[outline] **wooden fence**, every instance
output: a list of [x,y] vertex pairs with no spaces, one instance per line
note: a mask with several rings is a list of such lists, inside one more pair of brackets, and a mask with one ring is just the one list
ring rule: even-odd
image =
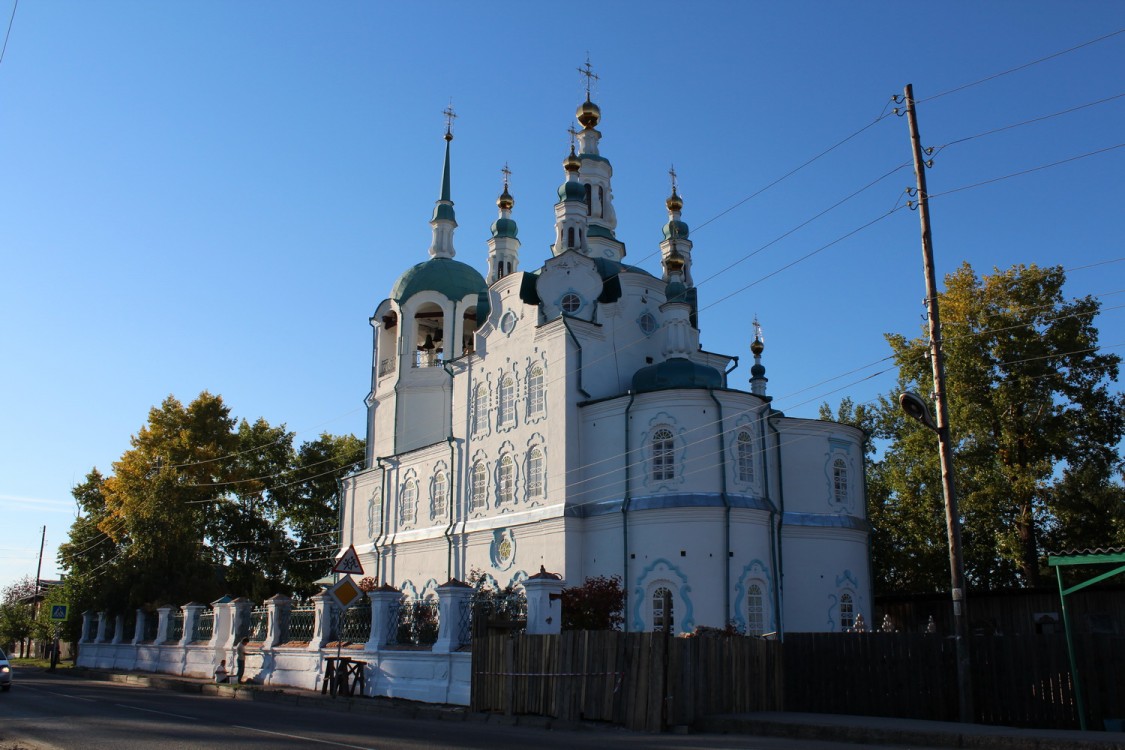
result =
[[781,677],[778,642],[747,638],[668,638],[660,633],[624,633],[612,631],[568,631],[558,635],[490,635],[474,638],[471,695],[472,710],[549,716],[567,720],[583,719],[613,722],[634,729],[657,732],[668,726],[691,725],[710,714],[780,710]]
[[[784,643],[744,637],[665,638],[664,634],[574,630],[557,635],[486,635],[473,639],[472,709],[613,722],[633,729],[656,731],[678,725],[694,725],[706,715],[777,710],[943,720],[957,720],[955,657],[952,640],[938,636],[910,634],[788,634]],[[975,715],[978,723],[1041,728],[1078,728],[1078,713],[1064,639],[1061,635],[973,636],[970,642]],[[1087,634],[1075,638],[1089,727],[1101,728],[1105,719],[1125,717],[1125,637]]]

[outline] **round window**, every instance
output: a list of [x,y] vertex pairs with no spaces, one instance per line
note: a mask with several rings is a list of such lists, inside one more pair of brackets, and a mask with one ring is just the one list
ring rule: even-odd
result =
[[638,323],[645,336],[650,335],[655,331],[657,326],[655,318],[651,313],[646,312],[638,319]]
[[581,308],[582,304],[581,298],[576,293],[567,293],[562,297],[561,304],[561,308],[565,313],[572,314],[576,312]]

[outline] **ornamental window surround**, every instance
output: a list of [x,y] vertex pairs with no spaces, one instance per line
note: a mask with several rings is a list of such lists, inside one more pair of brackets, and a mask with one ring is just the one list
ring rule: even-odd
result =
[[741,430],[736,437],[737,453],[737,468],[739,481],[745,483],[749,483],[754,481],[754,455],[753,442],[749,432],[746,430]]
[[475,511],[484,510],[487,505],[487,500],[486,496],[487,488],[487,471],[483,462],[478,461],[473,468],[471,483],[470,511]]
[[582,304],[581,298],[576,294],[572,292],[564,295],[561,300],[560,306],[563,312],[567,314],[574,314],[581,308]]
[[510,375],[506,375],[501,380],[499,387],[497,427],[512,427],[515,421],[515,379]]
[[527,399],[527,417],[540,416],[545,411],[545,377],[543,368],[539,365],[534,365],[529,372],[528,376]]
[[839,614],[841,630],[845,631],[850,629],[855,625],[854,612],[854,605],[852,595],[846,592],[840,596],[840,605]]
[[833,462],[832,468],[833,488],[833,497],[835,502],[843,504],[848,502],[848,471],[846,461],[842,458],[836,458]]
[[509,503],[514,502],[515,488],[515,469],[514,462],[510,455],[504,455],[500,460],[498,478],[498,503]]
[[544,466],[545,462],[542,450],[537,447],[533,447],[529,452],[528,456],[527,479],[527,493],[530,498],[539,498],[544,496]]
[[674,480],[675,474],[674,439],[671,431],[665,428],[661,428],[654,433],[652,439],[652,478],[656,481]]

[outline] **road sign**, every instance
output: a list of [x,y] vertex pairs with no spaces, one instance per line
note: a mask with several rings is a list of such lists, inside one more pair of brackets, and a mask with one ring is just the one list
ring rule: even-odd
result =
[[353,544],[336,561],[332,571],[334,573],[353,574],[360,575],[363,573],[363,569]]
[[68,619],[68,604],[53,604],[51,607],[51,615],[50,619],[53,621],[64,621]]
[[332,586],[327,592],[339,605],[342,610],[346,608],[362,595],[362,592],[351,578],[350,575],[345,575],[342,579]]

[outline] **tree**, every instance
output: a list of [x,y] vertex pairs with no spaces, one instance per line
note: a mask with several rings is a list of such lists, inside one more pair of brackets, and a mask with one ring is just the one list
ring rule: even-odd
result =
[[[1125,541],[1125,511],[1119,446],[1125,434],[1125,395],[1109,391],[1117,377],[1120,357],[1100,352],[1094,319],[1101,305],[1093,296],[1068,301],[1063,295],[1064,270],[1020,265],[981,278],[966,263],[946,278],[946,289],[940,296],[947,389],[967,580],[975,587],[1034,586],[1040,581],[1043,543],[1065,548],[1119,544]],[[878,589],[887,590],[940,590],[948,585],[948,561],[936,438],[930,430],[900,414],[895,392],[880,398],[874,415],[848,418],[888,443],[882,457],[870,463],[868,490],[871,522],[874,528],[873,561]],[[899,369],[899,389],[927,394],[933,391],[928,339],[887,335]]]
[[561,591],[562,630],[618,630],[623,626],[624,617],[625,594],[618,576],[587,577],[581,586],[565,588]]

